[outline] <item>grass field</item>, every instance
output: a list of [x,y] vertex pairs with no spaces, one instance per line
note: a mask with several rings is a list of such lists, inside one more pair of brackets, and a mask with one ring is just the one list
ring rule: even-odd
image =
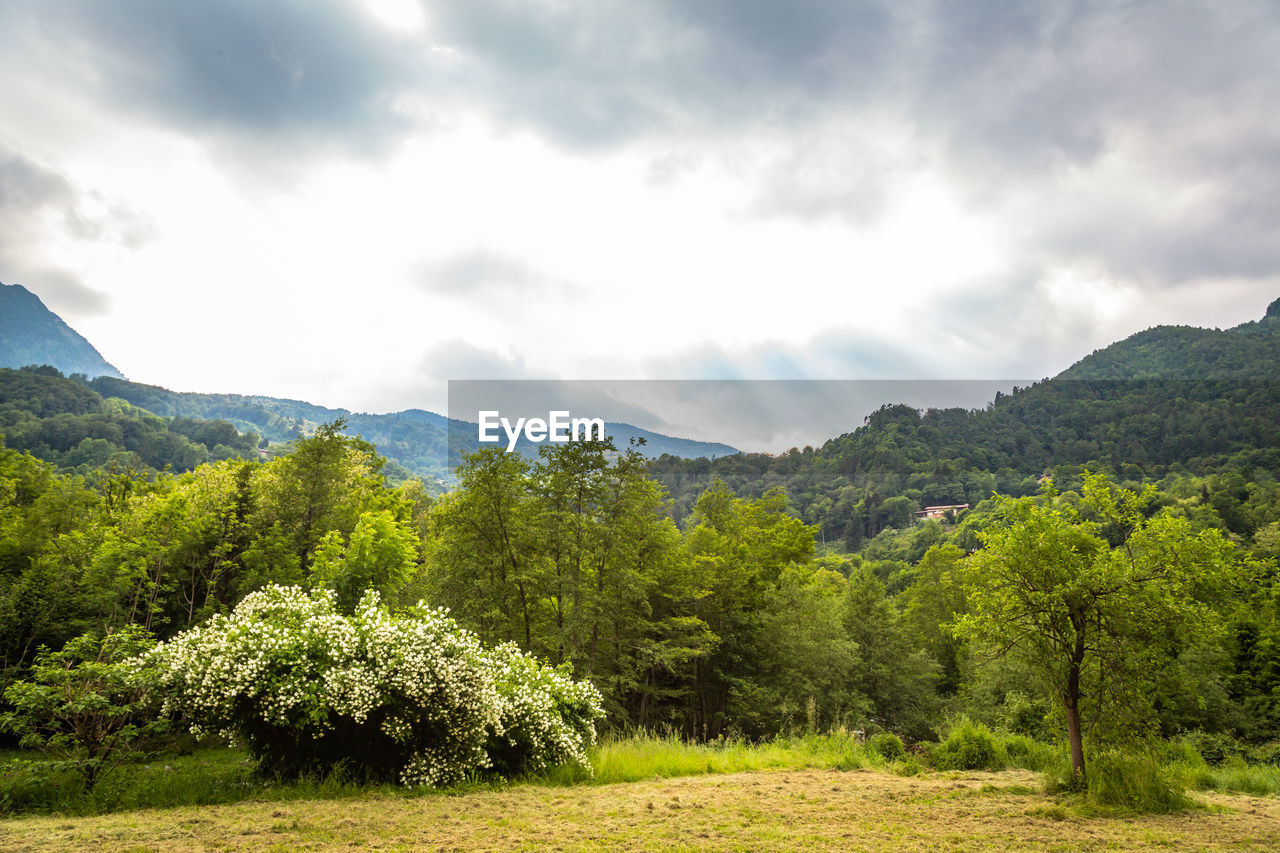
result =
[[[1212,768],[1185,744],[1170,746],[1162,772],[1191,793],[1190,805],[1180,792],[1171,808],[1145,793],[1132,799],[1138,808],[1099,805],[1128,799],[1046,793],[1045,781],[1065,766],[1063,749],[1004,735],[998,739],[1001,771],[938,771],[907,754],[888,759],[874,746],[844,735],[810,735],[757,744],[729,740],[697,745],[673,738],[640,734],[607,740],[592,751],[593,774],[564,768],[514,784],[476,779],[450,791],[355,783],[338,776],[287,782],[258,777],[244,751],[218,747],[162,756],[121,769],[88,794],[65,774],[30,786],[21,782],[21,763],[0,764],[0,812],[0,851],[338,850],[685,849],[769,850],[1109,849],[1280,849],[1280,767],[1231,762]],[[1124,793],[1141,790],[1141,766],[1118,773],[1099,760],[1094,776]]]
[[1115,817],[1083,815],[1040,792],[1040,776],[1027,771],[930,773],[905,778],[874,770],[771,770],[582,786],[519,785],[507,789],[407,798],[375,792],[355,797],[155,809],[79,818],[51,816],[16,818],[0,822],[0,850],[24,851],[331,850],[579,850],[700,849],[733,850],[1145,849],[1280,850],[1280,798],[1208,793],[1195,795],[1204,807],[1177,814]]

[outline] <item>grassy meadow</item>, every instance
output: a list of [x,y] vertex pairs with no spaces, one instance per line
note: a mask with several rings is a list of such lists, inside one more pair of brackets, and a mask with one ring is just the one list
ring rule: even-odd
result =
[[284,783],[257,776],[243,751],[208,747],[119,768],[87,796],[69,777],[32,777],[24,791],[21,766],[10,754],[3,765],[6,817],[0,821],[0,849],[17,851],[311,850],[711,849],[900,850],[927,849],[1279,849],[1280,841],[1280,768],[1234,760],[1213,767],[1184,745],[1164,749],[1163,759],[1146,764],[1177,794],[1171,802],[1142,789],[1142,773],[1106,760],[1094,761],[1093,790],[1086,794],[1060,791],[1065,758],[1058,749],[1011,736],[991,736],[996,748],[987,770],[943,770],[946,744],[899,754],[892,742],[864,742],[839,734],[785,738],[758,745],[732,740],[700,745],[650,735],[608,739],[592,751],[592,772],[562,770],[513,782],[473,781],[442,791],[359,784],[336,777]]

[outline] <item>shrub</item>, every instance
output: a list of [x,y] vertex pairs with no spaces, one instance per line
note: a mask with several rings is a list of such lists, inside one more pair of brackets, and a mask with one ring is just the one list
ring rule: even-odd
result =
[[938,770],[997,770],[1005,767],[1005,758],[995,737],[985,725],[974,722],[965,717],[953,725],[945,740],[932,749],[930,759]]
[[1059,758],[1058,750],[1054,747],[1037,741],[1029,737],[1015,734],[1002,737],[1000,745],[1003,750],[1008,765],[1035,771],[1045,770]]
[[1280,740],[1274,740],[1254,747],[1248,751],[1248,759],[1251,763],[1269,765],[1280,766]]
[[871,752],[879,755],[886,760],[900,760],[906,757],[906,750],[901,740],[897,735],[890,733],[881,733],[873,736],[867,741],[866,748]]
[[165,710],[189,720],[194,731],[214,730],[244,743],[257,760],[261,771],[291,778],[307,773],[326,774],[341,766],[350,775],[411,785],[447,786],[483,770],[512,775],[568,761],[588,768],[585,749],[595,741],[595,721],[603,716],[600,695],[591,684],[574,682],[566,670],[549,668],[509,645],[490,651],[441,611],[420,606],[401,616],[387,612],[375,592],[367,593],[350,617],[339,611],[332,591],[272,586],[247,596],[228,617],[221,615],[157,648],[152,656],[169,691]]
[[1213,733],[1196,730],[1183,735],[1181,740],[1194,748],[1209,766],[1218,766],[1231,759],[1245,756],[1246,748],[1229,735],[1221,733]]
[[590,773],[591,767],[585,747],[594,741],[595,721],[603,716],[600,695],[590,683],[573,681],[568,663],[552,669],[509,642],[497,647],[489,654],[489,664],[499,698],[499,720],[489,731],[485,747],[489,767],[499,774],[511,776],[521,773],[540,773],[558,765],[573,765]]
[[[155,641],[138,626],[129,626],[100,638],[88,633],[68,641],[61,651],[53,652],[44,647],[36,656],[29,679],[10,684],[3,694],[14,710],[0,718],[0,727],[19,734],[23,747],[38,749],[54,757],[47,770],[73,770],[90,791],[104,773],[119,764],[164,728],[152,698],[153,673],[132,663],[137,656],[153,646]],[[37,777],[44,771],[32,770]]]
[[1048,720],[1051,710],[1049,704],[1042,699],[1032,698],[1018,691],[1009,691],[997,713],[998,726],[1015,734],[1022,735],[1041,740],[1051,739],[1052,733]]

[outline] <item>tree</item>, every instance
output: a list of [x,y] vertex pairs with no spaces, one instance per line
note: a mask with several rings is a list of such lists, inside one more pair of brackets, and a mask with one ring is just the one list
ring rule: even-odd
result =
[[396,520],[391,512],[383,510],[362,515],[350,537],[350,541],[344,545],[337,530],[327,533],[316,550],[312,572],[312,583],[335,591],[339,610],[350,614],[367,590],[377,590],[383,597],[391,598],[412,579],[417,570],[419,541],[409,525]]
[[[768,593],[775,589],[785,569],[792,564],[807,564],[813,557],[815,528],[786,513],[787,497],[780,489],[772,489],[756,500],[737,498],[725,482],[717,480],[698,499],[685,532],[684,545],[694,586],[706,592],[694,601],[694,612],[718,640],[713,652],[695,660],[695,692],[686,727],[692,736],[715,737],[736,721],[739,709],[755,709],[767,687],[768,675],[760,671],[764,647],[773,641],[765,633],[762,621]],[[747,733],[765,735],[766,729]]]
[[287,537],[300,570],[308,571],[315,550],[326,533],[335,529],[348,536],[364,512],[385,509],[407,515],[407,507],[394,492],[388,491],[381,471],[385,463],[369,442],[341,434],[347,422],[340,418],[318,427],[314,434],[298,440],[292,453],[272,461],[257,478],[257,504],[252,522],[253,527],[264,530],[277,523]]
[[969,611],[956,625],[958,635],[985,645],[996,655],[1012,655],[1028,663],[1065,714],[1075,785],[1083,786],[1085,779],[1084,736],[1107,732],[1115,736],[1132,736],[1149,729],[1154,719],[1151,695],[1163,663],[1175,656],[1182,642],[1218,630],[1208,603],[1219,593],[1237,559],[1232,546],[1216,529],[1195,533],[1186,521],[1163,513],[1147,518],[1142,510],[1150,504],[1154,489],[1138,493],[1117,490],[1104,476],[1086,473],[1078,510],[1056,496],[1050,486],[1041,498],[997,498],[996,522],[979,536],[985,547],[962,561]]
[[143,744],[148,736],[161,732],[166,725],[153,714],[153,672],[134,659],[154,646],[154,640],[138,626],[131,625],[100,638],[87,633],[71,640],[58,653],[43,648],[36,658],[29,680],[12,683],[5,691],[5,698],[15,709],[0,719],[3,727],[20,735],[22,745],[63,755],[65,764],[80,773],[88,789],[92,789],[103,773],[118,764]]
[[534,502],[529,479],[530,464],[524,456],[494,448],[485,448],[467,455],[457,469],[458,488],[433,505],[429,517],[431,530],[429,588],[434,601],[450,608],[457,618],[486,642],[518,641],[525,650],[532,650],[541,620],[537,533],[533,520]]

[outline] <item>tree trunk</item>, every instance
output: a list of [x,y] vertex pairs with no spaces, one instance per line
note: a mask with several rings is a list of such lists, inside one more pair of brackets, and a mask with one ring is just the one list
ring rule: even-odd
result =
[[1086,783],[1086,775],[1079,708],[1080,690],[1080,665],[1074,662],[1069,670],[1067,688],[1064,701],[1073,772],[1072,787],[1077,790],[1083,790]]

